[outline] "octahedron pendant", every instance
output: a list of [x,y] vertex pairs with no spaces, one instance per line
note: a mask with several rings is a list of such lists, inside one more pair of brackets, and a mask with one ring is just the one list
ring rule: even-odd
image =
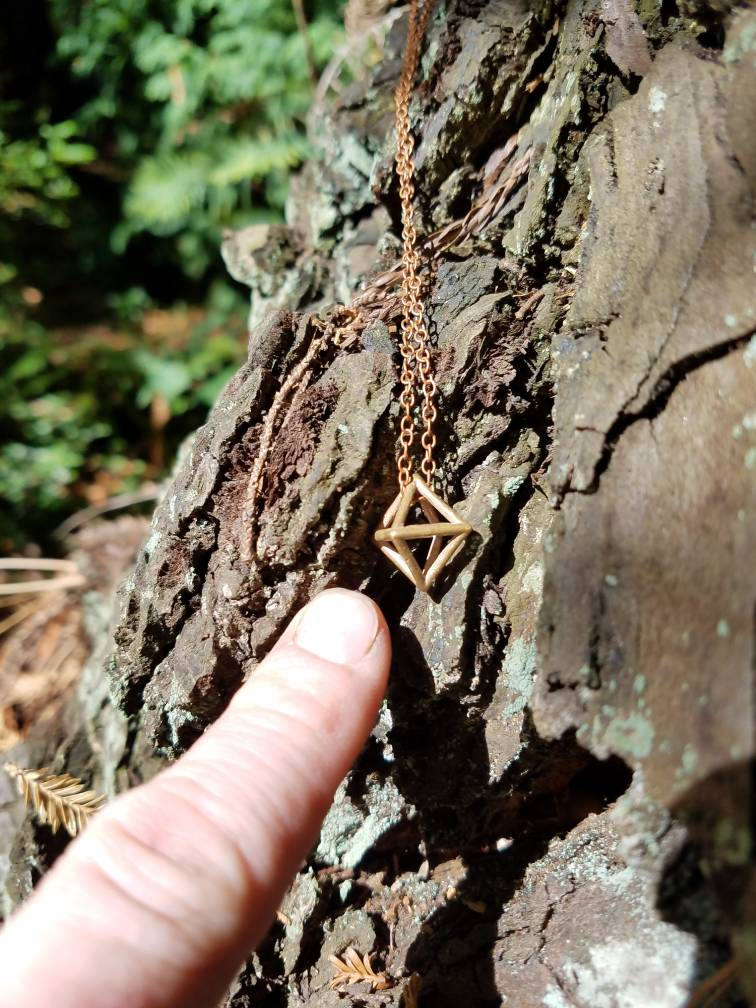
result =
[[[412,480],[397,496],[387,511],[373,538],[384,554],[422,591],[428,592],[441,573],[458,552],[472,527],[436,494],[430,488],[420,476],[416,475]],[[428,539],[432,540],[422,568],[409,547],[410,541]],[[428,523],[405,524],[411,509],[418,504]]]

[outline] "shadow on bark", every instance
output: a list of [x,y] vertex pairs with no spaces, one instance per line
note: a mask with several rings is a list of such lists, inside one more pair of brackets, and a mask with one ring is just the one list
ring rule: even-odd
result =
[[[458,855],[464,864],[464,882],[455,886],[454,898],[429,917],[406,955],[407,970],[423,975],[423,1003],[445,1006],[500,1004],[495,975],[494,949],[501,910],[518,889],[528,867],[543,857],[552,839],[565,835],[589,814],[601,811],[627,790],[633,774],[618,756],[601,762],[578,744],[572,732],[555,741],[540,740],[528,715],[522,736],[529,741],[499,780],[491,781],[484,718],[475,714],[455,696],[436,696],[432,677],[414,635],[404,629],[397,650],[401,657],[389,696],[394,723],[390,740],[396,757],[391,769],[400,792],[415,806],[417,839],[432,868]],[[483,711],[489,706],[496,681],[493,676],[479,702]]]
[[756,870],[753,851],[756,763],[752,760],[727,765],[700,781],[680,798],[671,809],[673,816],[687,827],[688,839],[665,869],[659,884],[656,905],[663,919],[695,936],[698,944],[691,987],[705,989],[718,971],[726,975],[726,965],[735,958],[735,977],[725,990],[693,1004],[717,1006],[721,1008],[745,1008],[756,1002],[756,960],[754,954],[754,926],[756,922]]

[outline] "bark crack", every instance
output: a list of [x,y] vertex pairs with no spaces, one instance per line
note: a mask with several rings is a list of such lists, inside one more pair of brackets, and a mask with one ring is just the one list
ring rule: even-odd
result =
[[668,367],[661,375],[655,384],[644,406],[639,410],[628,413],[623,410],[607,430],[601,454],[595,468],[593,479],[586,489],[580,490],[570,487],[566,490],[565,496],[570,493],[591,494],[596,493],[599,488],[601,479],[609,466],[616,446],[627,429],[640,420],[654,420],[661,414],[678,386],[693,373],[707,364],[725,357],[745,347],[748,342],[756,333],[756,327],[743,334],[715,344],[705,350],[692,353],[680,359]]

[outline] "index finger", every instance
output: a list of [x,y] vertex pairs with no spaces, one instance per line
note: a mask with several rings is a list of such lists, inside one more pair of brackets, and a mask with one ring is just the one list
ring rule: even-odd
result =
[[293,874],[311,847],[334,792],[368,736],[384,692],[390,657],[390,638],[380,610],[362,595],[337,589],[323,593],[307,606],[291,631],[240,690],[221,717],[177,764],[107,807],[69,849],[0,936],[0,1006],[14,1008],[203,1008],[216,1005],[243,959],[264,934]]

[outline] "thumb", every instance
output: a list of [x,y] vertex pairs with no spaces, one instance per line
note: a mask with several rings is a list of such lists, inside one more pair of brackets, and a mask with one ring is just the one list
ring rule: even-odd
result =
[[336,589],[323,592],[298,615],[280,642],[233,699],[226,711],[182,759],[151,781],[118,799],[98,816],[40,884],[39,889],[0,934],[0,1006],[75,1008],[192,1008],[216,1005],[240,963],[264,934],[293,874],[311,847],[338,784],[358,754],[374,722],[385,687],[391,646],[385,622],[375,604],[357,593]]

